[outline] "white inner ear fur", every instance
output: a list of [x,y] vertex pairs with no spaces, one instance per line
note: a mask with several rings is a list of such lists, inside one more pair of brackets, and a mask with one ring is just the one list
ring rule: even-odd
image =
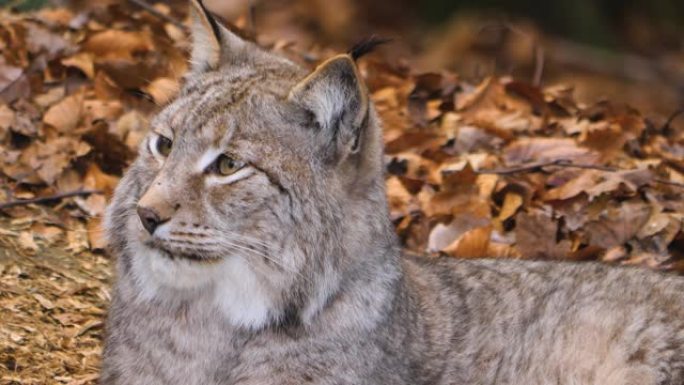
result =
[[[319,125],[325,129],[345,112],[352,113],[351,119],[353,125],[359,125],[366,115],[368,107],[367,97],[363,87],[355,64],[348,55],[339,55],[324,62],[312,73],[304,79],[292,89],[289,95],[289,99],[304,106],[313,112]],[[340,76],[353,77],[353,80],[340,81]],[[355,109],[349,109],[355,105]]]
[[337,116],[346,108],[346,100],[354,95],[348,95],[343,92],[343,90],[332,87],[322,81],[313,86],[311,91],[321,96],[315,102],[316,105],[313,109],[316,115],[318,124],[327,129],[332,120]]
[[198,70],[203,70],[207,67],[211,68],[215,67],[219,64],[221,56],[221,48],[220,43],[212,28],[211,24],[203,10],[201,5],[196,1],[191,1],[192,33],[193,44],[192,45],[192,51],[190,57],[190,62],[193,69]]

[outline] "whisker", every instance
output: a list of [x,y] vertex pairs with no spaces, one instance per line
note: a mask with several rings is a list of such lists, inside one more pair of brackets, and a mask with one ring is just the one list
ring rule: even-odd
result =
[[[225,235],[245,241],[246,244],[252,244],[262,246],[267,249],[271,249],[271,244],[257,238],[242,234],[234,232],[224,231],[210,231],[214,236],[218,235],[221,236]],[[181,232],[174,232],[171,234],[184,235],[196,235],[204,237],[202,238],[208,237],[206,231],[197,231],[189,229],[185,229]]]
[[295,274],[308,281],[308,278],[301,273],[297,271],[268,255],[264,253],[246,246],[225,240],[221,241],[228,247],[232,247],[239,250],[242,250],[253,255],[261,257],[273,263],[285,271],[289,273]]
[[250,236],[247,235],[234,232],[222,231],[219,232],[223,235],[228,235],[235,238],[240,238],[244,240],[248,241],[251,243],[263,246],[268,249],[270,249],[271,248],[271,244],[267,243],[264,241],[260,239]]
[[221,244],[218,242],[205,242],[201,243],[199,242],[195,242],[184,240],[180,240],[171,238],[169,239],[164,239],[161,241],[166,242],[189,245],[198,246],[217,246]]

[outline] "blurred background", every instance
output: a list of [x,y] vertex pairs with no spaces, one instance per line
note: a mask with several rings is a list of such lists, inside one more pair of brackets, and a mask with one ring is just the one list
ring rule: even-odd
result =
[[232,0],[206,0],[209,7],[229,20],[236,20],[251,9],[256,30],[272,38],[292,40],[302,44],[321,44],[343,49],[363,37],[374,34],[393,38],[395,42],[383,51],[394,60],[410,60],[411,67],[421,71],[449,69],[466,78],[478,78],[493,74],[509,74],[536,82],[574,84],[579,100],[590,102],[604,98],[628,103],[636,106],[646,113],[670,114],[684,103],[684,0],[562,0],[556,1],[534,0],[437,0],[417,1],[405,0],[383,1],[341,0]]
[[[648,114],[670,115],[684,103],[684,0],[562,0],[556,1],[534,0],[432,0],[419,1],[404,0],[382,1],[341,0],[206,0],[207,7],[228,21],[255,32],[260,42],[266,45],[284,42],[300,45],[303,51],[311,51],[311,46],[332,47],[342,51],[358,40],[373,34],[393,38],[393,42],[381,52],[391,60],[404,60],[418,71],[446,69],[473,80],[493,74],[509,74],[541,84],[562,83],[574,85],[579,100],[591,102],[605,98],[628,103]],[[20,10],[36,9],[49,4],[93,7],[131,0],[0,0],[0,4]],[[185,0],[165,0],[175,10],[185,10]]]

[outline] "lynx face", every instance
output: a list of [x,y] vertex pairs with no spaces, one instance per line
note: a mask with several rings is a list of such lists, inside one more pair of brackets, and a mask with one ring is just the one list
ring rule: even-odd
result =
[[256,329],[296,312],[301,321],[316,314],[338,282],[338,277],[356,253],[351,243],[359,245],[372,241],[378,234],[357,231],[370,226],[386,238],[391,236],[382,232],[388,227],[382,178],[379,131],[352,58],[344,54],[329,60],[310,74],[290,62],[243,41],[216,23],[198,2],[194,3],[192,70],[179,97],[155,117],[137,159],[118,188],[106,221],[111,245],[121,256],[119,276],[134,283],[140,300],[169,302],[209,298],[234,324]]

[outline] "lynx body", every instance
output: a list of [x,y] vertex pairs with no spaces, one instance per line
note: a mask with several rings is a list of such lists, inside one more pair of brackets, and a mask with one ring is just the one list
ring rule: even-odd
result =
[[193,1],[193,65],[179,97],[156,116],[138,157],[118,187],[107,217],[108,237],[119,266],[108,320],[101,381],[102,385],[437,384],[641,384],[684,385],[684,280],[638,269],[610,268],[602,265],[492,260],[438,260],[402,256],[386,209],[380,125],[350,55],[335,56],[310,73],[286,60],[243,41],[215,22],[198,1]]

